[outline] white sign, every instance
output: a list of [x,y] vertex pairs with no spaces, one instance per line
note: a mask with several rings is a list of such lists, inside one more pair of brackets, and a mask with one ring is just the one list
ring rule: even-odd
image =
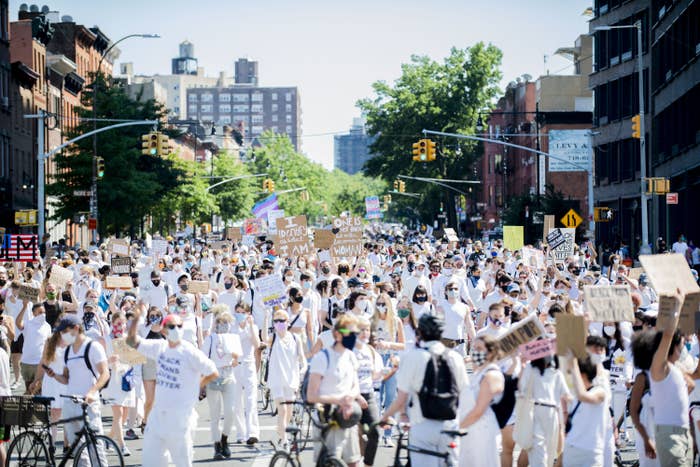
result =
[[[566,228],[558,229],[559,230],[560,230],[565,240],[566,241],[557,247],[551,250],[555,262],[564,262],[568,256],[574,255],[575,235],[575,229]],[[557,229],[551,229],[549,232],[550,233]]]
[[283,218],[285,217],[285,211],[280,209],[276,210],[272,210],[267,213],[268,223],[268,229],[269,233],[273,235],[277,235],[276,219]]
[[285,285],[280,276],[276,274],[264,276],[254,281],[255,286],[263,302],[267,306],[271,306],[283,303],[287,298],[287,290]]
[[152,244],[151,255],[155,257],[160,257],[166,255],[167,253],[168,242],[164,240],[160,240],[152,239]]
[[583,171],[585,167],[588,171],[592,170],[592,149],[590,143],[589,130],[549,130],[549,154],[558,158],[549,158],[549,172]]

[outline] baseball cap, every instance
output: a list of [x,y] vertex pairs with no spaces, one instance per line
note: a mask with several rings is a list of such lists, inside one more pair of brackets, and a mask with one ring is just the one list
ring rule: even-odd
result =
[[77,316],[72,314],[66,314],[60,321],[54,329],[54,332],[61,332],[68,328],[80,325],[81,323]]
[[347,283],[348,287],[358,287],[362,285],[362,283],[357,278],[353,277],[349,279]]
[[517,283],[513,283],[509,285],[507,289],[507,293],[518,292],[518,293],[520,292],[520,288]]

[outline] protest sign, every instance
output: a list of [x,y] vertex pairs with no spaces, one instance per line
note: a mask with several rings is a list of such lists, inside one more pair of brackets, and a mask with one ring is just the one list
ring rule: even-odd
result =
[[132,261],[130,257],[126,257],[112,256],[111,261],[110,273],[115,275],[126,274],[130,274],[131,272]]
[[665,294],[661,294],[658,298],[659,299],[658,306],[658,310],[656,326],[656,330],[664,330],[671,325],[674,318],[673,314],[674,312],[674,300],[673,296]]
[[255,236],[253,235],[243,235],[241,241],[242,245],[250,247],[255,245]]
[[523,226],[503,226],[503,241],[504,247],[512,251],[518,250],[522,248],[524,244],[524,231]]
[[260,218],[251,218],[249,219],[245,219],[243,225],[243,234],[248,235],[259,235],[265,233],[264,230],[263,220]]
[[519,346],[519,351],[522,358],[530,361],[553,355],[555,352],[555,340],[546,338],[532,341]]
[[556,228],[549,232],[546,238],[547,243],[551,249],[557,248],[562,244],[566,242],[566,241],[560,229]]
[[623,321],[634,322],[634,308],[629,287],[625,285],[597,286],[585,285],[584,290],[585,303],[589,316],[589,320],[593,322],[621,322]]
[[[559,229],[565,240],[565,242],[555,248],[551,249],[554,262],[564,262],[568,256],[572,256],[574,252],[575,236],[575,229],[571,228],[562,228],[564,229]],[[550,232],[554,230],[553,228]]]
[[324,250],[329,250],[333,244],[335,236],[331,230],[319,229],[314,230],[314,248]]
[[545,215],[544,217],[543,232],[543,241],[546,241],[546,237],[550,231],[551,230],[555,228],[555,216],[553,215]]
[[638,280],[641,274],[644,273],[644,268],[640,267],[636,267],[638,268],[630,268],[627,277],[630,279],[634,280]]
[[204,294],[208,293],[209,289],[209,282],[205,280],[190,280],[188,286],[188,293],[200,293]]
[[281,257],[296,257],[309,254],[311,252],[307,230],[307,220],[305,215],[282,218],[276,220],[277,228],[277,235],[276,250]]
[[540,336],[544,334],[544,329],[537,316],[533,314],[511,327],[507,333],[498,339],[499,345],[505,355],[509,355],[518,350],[519,346],[536,339]]
[[268,225],[268,230],[271,235],[277,235],[277,231],[276,220],[285,217],[285,211],[281,209],[275,209],[277,210],[272,210],[267,213]]
[[576,358],[584,359],[587,355],[585,344],[587,334],[585,321],[583,316],[561,313],[556,313],[556,330],[557,334],[556,345],[556,352],[558,356],[566,356],[570,349]]
[[133,288],[133,284],[132,279],[128,276],[117,276],[111,275],[106,277],[105,288],[110,289],[129,289]]
[[167,240],[157,239],[153,239],[152,242],[151,255],[156,258],[161,257],[167,254],[168,244]]
[[230,248],[231,244],[229,241],[223,240],[225,241],[215,241],[211,243],[211,248],[214,250],[226,251]]
[[267,306],[271,306],[280,304],[287,300],[287,292],[286,287],[281,277],[275,274],[275,275],[264,276],[254,281],[255,286],[262,299],[263,303]]
[[40,289],[25,284],[21,284],[18,290],[17,298],[21,300],[26,300],[33,303],[37,302],[39,297]]
[[126,338],[122,338],[111,339],[114,354],[119,357],[120,362],[129,365],[137,365],[147,363],[147,358],[126,343]]
[[241,228],[239,227],[227,227],[225,230],[225,238],[234,242],[235,243],[241,240],[242,235],[241,232]]
[[336,258],[345,257],[353,257],[361,255],[363,250],[362,241],[363,225],[361,217],[339,217],[333,219],[333,226],[332,231],[335,235],[334,241],[331,247],[331,255]]
[[129,244],[125,241],[120,239],[116,239],[112,238],[109,244],[111,255],[124,256],[129,256]]
[[524,247],[521,249],[522,257],[523,261],[527,266],[538,269],[543,269],[545,266],[544,254],[542,250],[537,249],[529,247]]
[[695,334],[700,327],[696,325],[699,310],[700,312],[700,293],[690,293],[685,295],[678,326],[683,334]]
[[681,314],[681,321],[694,325],[694,316],[698,309],[700,289],[694,278],[687,262],[681,254],[659,254],[657,255],[640,255],[639,260],[647,274],[649,280],[658,294],[673,295],[678,288],[685,296]]
[[74,275],[73,271],[70,270],[57,265],[51,266],[50,277],[48,278],[48,282],[61,288],[65,288],[66,284],[73,279]]
[[455,243],[459,242],[459,238],[453,228],[444,228],[443,231],[443,238],[447,239],[449,243]]

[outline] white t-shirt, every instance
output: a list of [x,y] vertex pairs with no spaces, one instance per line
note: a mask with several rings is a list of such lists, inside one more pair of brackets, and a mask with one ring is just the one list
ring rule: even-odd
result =
[[2,348],[0,348],[0,396],[8,396],[12,395],[11,387],[10,383],[11,379],[10,372],[10,366],[9,357],[6,351]]
[[230,334],[232,333],[222,334],[212,333],[203,341],[202,350],[215,364],[218,369],[231,366],[233,361],[233,354],[242,355],[241,341],[238,334]]
[[242,354],[238,361],[241,363],[251,363],[255,361],[255,351],[254,342],[250,334],[251,333],[250,326],[252,326],[252,332],[256,335],[258,335],[258,327],[254,324],[246,324],[243,328],[237,323],[233,323],[230,333],[238,335],[241,344]]
[[457,301],[453,304],[450,304],[446,299],[440,304],[444,312],[444,321],[445,323],[442,336],[444,338],[455,340],[460,340],[465,338],[465,321],[467,314],[469,311],[467,307],[464,303]]
[[356,346],[353,351],[354,354],[358,363],[358,380],[360,393],[363,394],[371,393],[373,390],[373,374],[381,371],[384,367],[382,359],[378,352],[373,350],[369,345],[363,345],[362,348]]
[[[103,362],[107,363],[107,357],[104,347],[97,342],[86,337],[78,352],[74,352],[74,345],[71,345],[68,351],[68,359],[66,365],[68,372],[68,382],[66,386],[66,393],[84,395],[96,383],[98,374],[98,365]],[[93,371],[88,368],[85,362],[85,355],[86,347],[89,342],[93,342],[90,346],[88,357]]]
[[193,409],[198,399],[201,377],[210,375],[216,371],[215,364],[202,352],[190,343],[182,340],[178,346],[171,348],[167,340],[157,339],[147,340],[141,339],[137,350],[145,356],[157,361],[156,390],[153,410],[164,410],[181,412],[189,415]]
[[25,311],[24,330],[23,328],[24,342],[21,360],[21,363],[35,365],[40,363],[45,343],[48,338],[51,334],[51,328],[47,322],[43,313],[35,317],[31,315],[30,311]]
[[346,349],[339,352],[333,349],[329,349],[318,353],[312,358],[310,365],[310,373],[323,375],[318,395],[339,397],[349,395],[354,396],[359,394],[358,371],[358,362],[353,352]]

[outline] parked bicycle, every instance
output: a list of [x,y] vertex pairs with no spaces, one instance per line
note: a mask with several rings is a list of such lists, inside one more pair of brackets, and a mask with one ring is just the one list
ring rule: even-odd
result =
[[[73,458],[73,467],[100,467],[125,466],[121,450],[111,438],[99,434],[89,425],[87,411],[89,404],[83,396],[71,395],[60,395],[81,406],[82,415],[51,422],[49,415],[52,398],[25,396],[11,396],[2,399],[3,423],[15,421],[12,425],[18,426],[23,430],[13,440],[8,449],[6,467],[33,467],[54,466],[65,467]],[[54,442],[51,432],[51,427],[77,421],[82,422],[83,428],[76,433],[76,437],[58,464],[54,447]],[[16,420],[11,420],[14,416],[16,407]]]

